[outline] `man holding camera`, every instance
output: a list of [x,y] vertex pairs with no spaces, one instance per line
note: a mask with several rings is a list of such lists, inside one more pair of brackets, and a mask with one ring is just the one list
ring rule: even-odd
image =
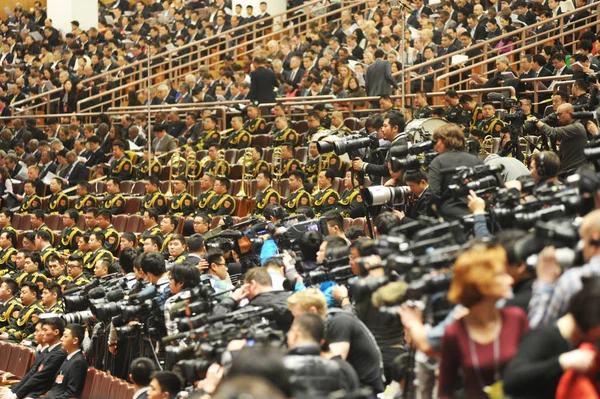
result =
[[[384,139],[390,142],[392,147],[402,145],[406,145],[406,135],[403,134],[405,127],[404,118],[400,112],[392,111],[387,113],[382,127],[383,131]],[[387,162],[391,156],[389,151],[385,163],[381,165],[377,165],[364,162],[360,158],[355,158],[353,162],[353,169],[357,171],[362,171],[371,175],[388,177],[390,174],[387,166]]]
[[533,122],[538,130],[551,139],[556,139],[561,141],[561,145],[558,153],[560,160],[560,168],[558,174],[558,178],[564,178],[576,172],[579,167],[587,164],[583,151],[587,143],[587,136],[585,128],[581,122],[573,118],[574,109],[571,104],[566,103],[561,105],[556,109],[556,114],[559,123],[559,127],[551,127],[536,118],[528,119]]

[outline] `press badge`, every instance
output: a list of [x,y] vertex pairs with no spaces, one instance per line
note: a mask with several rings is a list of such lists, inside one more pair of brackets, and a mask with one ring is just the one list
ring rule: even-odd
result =
[[55,382],[58,384],[62,384],[64,379],[64,375],[60,374],[56,376]]

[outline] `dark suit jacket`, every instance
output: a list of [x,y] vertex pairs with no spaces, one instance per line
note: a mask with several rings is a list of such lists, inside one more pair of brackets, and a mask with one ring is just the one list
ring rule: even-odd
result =
[[572,74],[572,70],[570,69],[571,68],[565,67],[560,74],[560,76],[566,75],[570,75]]
[[428,186],[421,195],[416,202],[412,204],[408,207],[406,216],[412,219],[416,219],[420,216],[428,216],[432,214],[431,207],[431,203],[433,195],[431,190]]
[[275,103],[276,95],[273,89],[279,86],[275,73],[270,69],[262,66],[250,73],[251,82],[250,95],[250,100],[254,102],[263,103]]
[[532,25],[536,23],[536,17],[534,13],[530,10],[529,10],[523,15],[519,15],[517,19],[523,22],[528,25]]
[[84,386],[87,372],[88,364],[82,353],[83,352],[78,352],[70,359],[65,359],[60,368],[49,393],[42,398],[47,399],[69,399],[75,397],[80,397]]
[[43,180],[43,179],[47,174],[49,172],[56,173],[56,163],[52,162],[51,162],[46,165],[40,167],[40,171],[39,178]]
[[106,162],[106,156],[102,148],[100,148],[95,152],[90,152],[89,156],[85,164],[87,167],[91,167]]
[[[301,68],[299,68],[295,75],[293,80],[292,83],[297,87],[299,84],[303,76],[304,76],[305,70]],[[291,81],[292,70],[288,71],[290,72],[284,72],[287,81]]]
[[[479,23],[475,29],[475,34],[473,38],[474,41],[485,40],[486,40],[488,34],[486,29],[485,24]],[[468,33],[471,33],[471,29],[468,29]]]
[[397,88],[398,86],[391,74],[391,63],[387,60],[378,59],[367,68],[365,79],[365,86],[368,96],[392,95],[392,90],[390,86]]
[[55,377],[67,356],[66,352],[59,344],[53,349],[37,356],[32,366],[22,380],[11,389],[18,397],[26,397],[30,396],[35,397],[42,395],[50,390],[55,380]]
[[68,186],[71,187],[81,182],[89,180],[89,169],[85,165],[80,162],[76,162],[72,167],[69,175],[69,169],[67,170],[68,178]]

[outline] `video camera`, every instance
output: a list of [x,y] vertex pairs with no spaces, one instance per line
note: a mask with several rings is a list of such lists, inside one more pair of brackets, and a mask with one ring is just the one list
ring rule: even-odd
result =
[[487,98],[491,101],[498,101],[502,103],[503,108],[508,110],[513,109],[513,113],[505,113],[501,115],[501,120],[508,123],[511,127],[519,128],[523,126],[525,122],[526,117],[523,109],[519,105],[519,100],[511,98],[499,93],[489,93]]
[[[283,341],[283,333],[273,328],[270,321],[266,318],[273,313],[272,309],[249,306],[227,314],[205,315],[194,323],[195,328],[175,335],[162,338],[162,342],[166,344],[174,344],[166,346],[166,358],[167,364],[175,364],[174,370],[178,370],[187,382],[193,382],[205,378],[208,367],[214,363],[222,363],[221,355],[225,352],[228,342],[235,339],[246,339],[252,344],[259,343],[280,345]],[[185,347],[181,347],[178,342],[183,339],[192,343]],[[184,323],[180,319],[179,324]]]
[[375,150],[380,147],[380,140],[376,132],[370,134],[364,133],[355,134],[332,142],[321,141],[317,142],[317,147],[319,154],[325,154],[332,151],[337,155],[341,155],[368,148]]

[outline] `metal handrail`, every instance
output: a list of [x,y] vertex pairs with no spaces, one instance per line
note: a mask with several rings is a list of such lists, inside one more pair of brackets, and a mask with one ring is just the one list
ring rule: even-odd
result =
[[[88,83],[94,80],[101,79],[127,69],[140,67],[140,69],[133,71],[130,75],[126,75],[121,79],[126,79],[137,74],[141,74],[141,70],[146,66],[148,60],[141,60],[123,66],[110,71],[104,72],[81,81],[83,84]],[[165,57],[171,58],[172,55],[187,49],[193,50],[199,47],[213,39],[213,37],[201,39],[171,50],[167,50],[150,56],[150,60]],[[261,19],[253,22],[247,25],[241,25],[235,28],[230,29],[221,33],[221,35],[225,35],[237,33],[243,30],[246,30],[245,36],[251,35],[255,38],[260,35],[265,31],[272,28],[271,24],[261,29],[252,29],[248,31],[249,28],[265,21]],[[290,13],[294,14],[305,9],[310,10],[310,7],[320,2],[320,0],[311,0],[309,3],[289,9],[282,13],[271,15],[268,19],[277,20],[284,22]],[[41,98],[46,94],[53,94],[57,93],[62,89],[58,88],[36,96],[30,97],[15,104],[17,106],[27,102]],[[292,18],[301,18],[303,14],[297,14]]]
[[[208,57],[199,57],[202,52],[211,52],[224,44],[220,42],[208,47],[203,45],[216,38],[211,36],[169,51],[162,52],[150,57],[150,61],[162,58],[166,60],[151,67],[155,68],[165,67],[168,69],[155,74],[159,76],[174,72],[173,64],[185,59],[191,60],[175,69],[179,70],[194,66],[200,67],[207,58],[214,57],[211,53]],[[310,19],[310,12],[313,5],[319,4],[321,0],[313,0],[308,3],[287,10],[283,13],[278,14],[268,17],[274,21],[279,21],[288,25],[285,29],[294,33],[299,27],[324,18],[340,14],[343,9],[348,9],[348,6]],[[137,76],[137,80],[126,84],[127,87],[148,80],[143,75],[149,60],[144,59],[94,76],[83,80],[84,84],[94,81],[102,80],[107,77],[128,69],[132,69],[131,73],[118,78],[122,81],[126,81]],[[269,38],[280,35],[280,31],[265,35],[266,31],[270,30],[274,27],[270,25],[262,29],[251,29],[265,20],[258,20],[250,24],[241,26],[222,32],[219,37],[241,32],[245,32],[240,37],[231,40],[238,40],[243,37],[253,36],[252,41],[243,43],[248,44],[262,42],[268,37]],[[46,95],[59,93],[62,88],[56,89],[36,96],[30,97],[14,105],[18,107],[42,98]],[[367,0],[361,0],[352,3],[352,7],[361,6]],[[189,54],[182,55],[175,55],[187,49],[191,50]],[[98,87],[104,87],[109,83],[104,81]],[[177,79],[179,76],[170,76],[170,79]],[[239,44],[234,47],[239,48],[245,47]],[[291,18],[287,19],[288,14],[294,14]],[[191,59],[194,54],[199,56],[195,59]],[[307,13],[297,13],[305,10]],[[349,4],[349,0],[343,0]],[[301,21],[304,17],[307,21]],[[231,52],[231,48],[226,51]]]
[[[190,67],[194,64],[203,64],[210,68],[220,62],[211,62],[210,60],[229,53],[232,51],[244,48],[246,49],[251,46],[277,37],[285,33],[285,30],[292,31],[300,26],[307,26],[313,22],[312,20],[306,20],[296,25],[284,28],[283,30],[277,31],[256,39],[237,44],[224,50],[219,50],[215,53],[211,54],[207,56],[192,60],[175,68],[172,64],[177,60],[166,60],[161,64],[156,65],[151,68],[157,68],[162,65],[167,67],[168,71],[181,70]],[[78,111],[82,111],[82,105],[102,98],[103,96],[112,95],[111,99],[94,105],[87,109],[90,113],[95,108],[110,104],[111,106],[115,106],[115,101],[122,100],[126,97],[125,93],[116,98],[114,94],[120,92],[122,88],[115,88],[93,96],[89,97],[78,103]],[[341,15],[343,11],[352,9],[359,5],[366,3],[367,0],[362,0],[354,2],[335,10],[316,17],[316,18],[321,19],[333,16],[337,14]],[[128,83],[128,87],[139,83],[146,83],[147,77],[136,81]],[[247,51],[241,55],[243,55],[251,52]],[[188,53],[184,58],[190,56]],[[162,74],[167,73],[163,71]]]
[[[303,116],[308,114],[308,110],[317,104],[332,104],[345,103],[350,105],[349,113],[356,111],[367,113],[372,112],[381,112],[377,109],[356,109],[355,104],[369,103],[379,100],[379,97],[363,97],[336,99],[329,96],[322,96],[320,97],[277,98],[277,103],[282,104],[290,111],[293,108],[297,110],[302,106],[305,112],[294,112],[289,114],[297,116]],[[129,107],[131,108],[115,109],[104,112],[82,113],[73,113],[72,115],[85,119],[91,120],[101,114],[107,115],[111,117],[121,116],[126,113],[133,114],[148,114],[147,107]],[[457,91],[460,94],[470,94],[480,98],[482,94],[490,92],[496,92],[498,88],[482,88],[484,89],[462,90]],[[220,102],[220,103],[202,103],[202,108],[205,109],[205,105],[209,104],[215,109],[232,104],[234,102]],[[21,119],[31,118],[31,115],[18,115],[7,117],[0,117],[0,120]],[[433,98],[443,98],[446,92],[432,92],[427,95]],[[49,114],[42,117],[47,118],[58,118],[66,115],[63,114]],[[513,87],[507,87],[502,89],[509,91],[512,97],[517,93]],[[198,109],[198,104],[183,104],[192,109]],[[261,104],[261,108],[273,107],[276,103],[270,104]],[[406,97],[411,100],[415,98],[415,94],[407,94]],[[394,100],[402,99],[398,94],[390,97]],[[43,125],[38,124],[38,127],[43,128]],[[218,104],[218,108],[213,106]]]
[[[453,56],[459,55],[463,55],[466,50],[464,48],[456,51],[410,67],[405,70],[406,76],[405,82],[407,86],[405,89],[409,93],[411,85],[411,73],[416,72],[423,67],[432,66],[439,63],[444,63],[443,67],[427,74],[438,74],[442,71],[446,71],[443,75],[445,77],[461,74],[474,68],[479,65],[484,69],[483,73],[487,73],[487,66],[491,60],[496,59],[502,56],[508,56],[516,54],[524,50],[520,45],[532,41],[536,42],[536,39],[552,40],[559,37],[570,35],[579,31],[595,25],[591,23],[581,27],[577,27],[573,30],[565,31],[576,23],[564,22],[579,11],[595,8],[600,16],[600,4],[593,3],[560,15],[551,19],[521,28],[509,33],[503,34],[493,39],[479,42],[469,47],[469,49],[476,49],[481,48],[482,52],[479,57],[483,60],[475,65],[471,65],[464,68],[458,68],[453,71],[450,71],[451,66],[450,62]],[[497,42],[501,40],[521,36],[519,41],[506,45],[502,48],[513,46],[518,49],[504,54],[500,54],[492,58],[488,58],[488,54],[498,52],[502,49],[489,49],[490,42]],[[538,27],[557,21],[559,22],[553,29],[533,36],[527,36],[527,34]],[[546,38],[552,30],[559,30],[562,33],[551,38]],[[590,20],[597,17],[597,15],[592,14],[583,20]],[[393,74],[394,77],[400,76],[402,72],[400,71]],[[440,82],[441,76],[434,80]],[[434,86],[434,90],[439,89],[439,86]],[[528,49],[534,46],[527,46]],[[535,44],[539,47],[539,42]],[[421,75],[418,79],[422,79]],[[576,22],[581,23],[581,20]]]

